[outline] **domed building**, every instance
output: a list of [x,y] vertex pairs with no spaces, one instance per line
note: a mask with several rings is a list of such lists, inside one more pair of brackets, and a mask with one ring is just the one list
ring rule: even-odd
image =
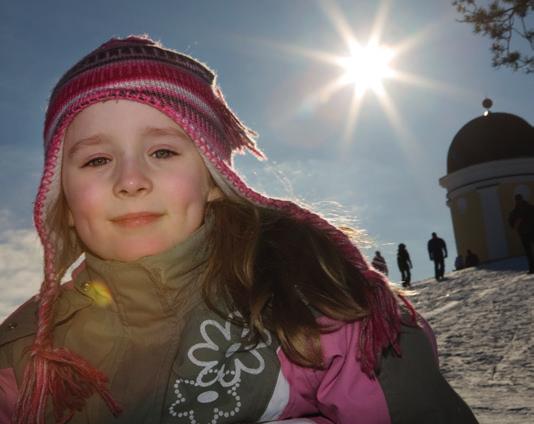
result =
[[[438,181],[447,191],[447,204],[450,208],[458,253],[465,256],[467,248],[476,253],[482,262],[524,255],[519,238],[514,230],[508,225],[508,215],[514,206],[514,196],[519,193],[529,202],[534,204],[534,127],[521,117],[507,113],[494,113],[487,110],[484,115],[471,120],[458,131],[449,148],[447,160],[447,174]],[[483,104],[488,110],[492,102],[487,98]]]

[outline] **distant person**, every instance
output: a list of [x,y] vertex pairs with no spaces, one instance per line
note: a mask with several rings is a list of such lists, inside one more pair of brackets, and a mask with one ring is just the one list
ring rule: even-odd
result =
[[381,254],[380,251],[376,251],[374,257],[372,261],[372,265],[375,269],[379,271],[385,275],[388,275],[388,268],[385,259]]
[[436,281],[444,280],[444,259],[448,256],[446,244],[444,240],[438,237],[436,233],[432,232],[432,237],[427,244],[428,251],[430,258],[430,260],[434,262],[435,273],[435,277]]
[[515,207],[510,213],[508,219],[510,225],[518,234],[522,244],[528,263],[529,270],[528,273],[530,274],[534,273],[534,263],[532,251],[532,244],[534,241],[534,206],[525,200],[524,199],[521,194],[515,194]]
[[470,250],[468,248],[465,261],[465,268],[474,267],[478,266],[480,262],[478,256]]
[[465,266],[463,257],[461,254],[457,256],[455,260],[455,270],[460,270],[464,268]]
[[410,270],[413,266],[410,257],[409,252],[408,252],[404,243],[398,244],[397,261],[398,267],[401,274],[402,286],[406,288],[411,288],[411,275]]

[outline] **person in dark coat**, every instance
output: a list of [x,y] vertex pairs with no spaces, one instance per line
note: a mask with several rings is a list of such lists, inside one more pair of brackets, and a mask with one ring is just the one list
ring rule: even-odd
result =
[[478,256],[470,250],[468,248],[465,261],[465,268],[474,267],[478,266],[480,262]]
[[534,206],[524,199],[521,194],[515,194],[515,207],[510,213],[508,219],[510,225],[518,234],[522,244],[528,263],[529,270],[528,273],[530,274],[534,273],[534,260],[532,250],[532,244],[534,241]]
[[448,256],[446,244],[444,240],[438,237],[436,233],[432,232],[432,237],[427,244],[428,251],[431,261],[434,261],[435,275],[436,282],[444,278],[444,259]]
[[411,288],[411,275],[410,270],[413,266],[408,252],[404,243],[400,243],[398,247],[397,258],[397,262],[399,270],[401,274],[402,286],[406,288]]
[[460,270],[464,268],[465,266],[464,260],[462,255],[458,255],[455,260],[455,270]]
[[377,270],[381,272],[385,275],[388,275],[388,269],[387,264],[384,257],[381,255],[380,251],[376,251],[374,257],[372,261],[372,266]]

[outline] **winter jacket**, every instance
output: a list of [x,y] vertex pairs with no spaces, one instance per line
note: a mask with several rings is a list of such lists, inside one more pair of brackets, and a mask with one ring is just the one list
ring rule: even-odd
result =
[[377,270],[386,275],[388,275],[388,268],[384,257],[382,256],[375,255],[375,256],[372,261],[372,266]]
[[515,229],[521,235],[533,235],[534,231],[534,206],[528,202],[523,200],[515,204],[514,209],[510,213],[508,217],[508,221],[511,227]]
[[[334,331],[321,336],[325,369],[304,368],[290,361],[281,349],[275,335],[265,332],[263,342],[253,346],[247,345],[247,330],[232,323],[233,311],[222,317],[208,309],[200,298],[197,280],[206,258],[203,252],[204,235],[202,227],[185,242],[167,252],[128,263],[105,261],[88,254],[82,267],[75,272],[71,283],[63,285],[55,315],[54,344],[68,348],[84,357],[108,376],[111,393],[125,411],[115,419],[98,395],[91,396],[82,412],[76,412],[69,424],[137,423],[144,424],[168,423],[207,424],[273,422],[333,424],[446,423],[476,423],[475,419],[468,407],[442,377],[437,364],[434,339],[428,327],[403,326],[400,338],[402,358],[387,350],[382,357],[378,378],[371,379],[361,371],[357,357],[360,329],[359,322],[344,324]],[[36,331],[36,300],[31,298],[0,326],[0,424],[10,423],[27,358],[25,350],[31,343]],[[46,423],[53,423],[50,414]]]
[[400,270],[410,269],[412,266],[411,260],[408,252],[405,248],[404,250],[399,249],[397,253],[397,263]]
[[438,237],[432,238],[428,241],[427,246],[428,252],[431,260],[440,260],[447,256],[447,249],[446,244],[444,240]]

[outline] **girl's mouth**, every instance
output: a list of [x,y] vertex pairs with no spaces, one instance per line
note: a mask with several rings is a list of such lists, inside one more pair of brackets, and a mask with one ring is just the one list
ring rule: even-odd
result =
[[133,228],[150,224],[159,219],[162,215],[161,213],[147,212],[140,212],[138,213],[131,213],[123,215],[116,217],[111,220],[114,223],[123,227]]

